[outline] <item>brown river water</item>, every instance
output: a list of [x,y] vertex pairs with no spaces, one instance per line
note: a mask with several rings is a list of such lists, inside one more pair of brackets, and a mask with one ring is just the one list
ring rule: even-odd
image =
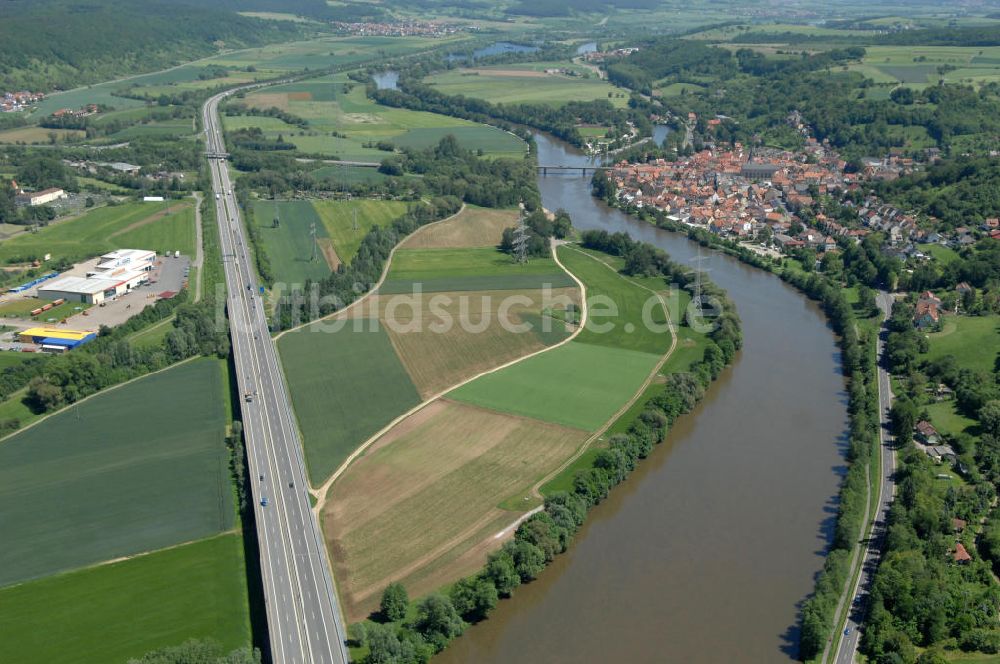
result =
[[[732,366],[715,382],[695,412],[679,419],[666,441],[606,501],[594,509],[568,551],[547,568],[538,580],[517,589],[512,599],[502,601],[489,619],[470,628],[433,662],[437,664],[487,664],[579,662],[788,662],[797,655],[799,603],[811,590],[832,532],[837,488],[845,469],[846,395],[835,338],[819,308],[776,277],[700,247],[681,235],[662,231],[601,204],[590,196],[588,175],[550,175],[538,179],[546,208],[569,210],[576,228],[623,231],[663,248],[677,261],[691,261],[702,253],[701,268],[733,298],[743,322],[744,348]],[[537,136],[541,165],[581,165],[587,159],[553,138]]]

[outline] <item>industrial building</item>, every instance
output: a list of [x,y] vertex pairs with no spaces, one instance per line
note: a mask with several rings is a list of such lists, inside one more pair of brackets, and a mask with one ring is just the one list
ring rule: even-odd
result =
[[43,299],[64,299],[69,301],[93,304],[100,304],[105,301],[127,293],[150,280],[148,272],[154,268],[156,253],[148,250],[124,249],[111,252],[101,256],[98,263],[85,277],[75,276],[67,276],[53,280],[38,288],[37,295]]
[[78,331],[46,327],[36,327],[24,330],[18,333],[18,340],[23,343],[40,345],[43,352],[61,353],[75,348],[96,338],[96,333],[88,331]]

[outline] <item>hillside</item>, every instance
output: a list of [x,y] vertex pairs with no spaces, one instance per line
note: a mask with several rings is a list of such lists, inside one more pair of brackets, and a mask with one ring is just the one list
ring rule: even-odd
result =
[[2,0],[0,6],[0,90],[28,89],[46,91],[76,87],[80,85],[162,68],[213,54],[221,48],[236,48],[295,38],[303,28],[288,22],[259,20],[216,8],[168,0]]

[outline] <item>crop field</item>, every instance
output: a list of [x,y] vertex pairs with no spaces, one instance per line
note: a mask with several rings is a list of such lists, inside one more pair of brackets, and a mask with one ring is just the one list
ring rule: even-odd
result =
[[281,336],[278,345],[296,415],[302,435],[310,481],[314,486],[321,484],[355,448],[393,419],[421,401],[420,397],[393,349],[389,336],[382,327],[364,318],[344,322],[320,321]]
[[[860,65],[852,65],[851,68],[861,72],[878,83],[900,83],[918,87],[943,79],[948,82],[978,84],[1000,80],[1000,47],[913,46],[871,46],[866,48],[866,54]],[[938,74],[938,68],[944,65],[955,69]]]
[[929,360],[934,360],[949,354],[954,356],[960,368],[982,368],[985,362],[992,364],[1000,352],[1000,314],[987,316],[951,316],[943,317],[942,331],[929,334],[929,351],[925,357]]
[[0,586],[202,538],[231,528],[234,520],[227,452],[224,443],[225,413],[222,364],[214,360],[198,360],[141,379],[68,408],[0,443],[0,521],[4,522],[5,544],[0,550]]
[[502,239],[503,230],[517,225],[518,215],[517,210],[501,210],[468,206],[452,219],[422,229],[408,238],[400,245],[400,249],[433,249],[483,247],[497,247]]
[[478,406],[590,431],[596,430],[614,414],[639,388],[659,359],[658,355],[575,341],[473,381],[449,393],[449,398]]
[[578,69],[569,63],[549,63],[540,71],[536,63],[528,65],[500,65],[471,69],[459,69],[429,76],[423,81],[443,94],[466,96],[489,100],[494,103],[538,103],[558,105],[571,101],[589,101],[599,99],[606,99],[616,106],[625,106],[628,100],[628,92],[594,76],[570,76],[562,74],[546,74],[543,69]]
[[108,136],[106,140],[112,141],[131,140],[137,138],[153,137],[157,138],[178,137],[192,135],[195,131],[191,119],[181,119],[168,120],[137,124],[126,128]]
[[599,258],[565,246],[559,248],[559,257],[566,267],[586,284],[588,300],[601,296],[614,305],[604,308],[599,300],[593,303],[587,325],[576,341],[663,355],[669,347],[671,339],[662,304],[653,294],[639,287],[607,266],[601,259],[606,256],[598,253]]
[[508,291],[482,291],[424,294],[419,296],[379,297],[366,307],[366,315],[372,315],[374,307],[379,306],[380,318],[413,382],[423,398],[427,398],[476,374],[560,341],[572,332],[563,321],[550,318],[543,320],[540,314],[546,306],[564,308],[570,301],[579,307],[579,290],[566,288],[544,293],[540,290]]
[[102,566],[84,569],[7,588],[0,590],[0,649],[10,662],[77,662],[83,664],[122,662],[158,648],[177,645],[190,638],[212,638],[229,650],[250,644],[249,614],[242,541],[238,534],[223,535]]
[[323,178],[330,179],[335,184],[334,189],[360,183],[370,184],[384,182],[388,177],[374,168],[353,167],[335,164],[323,166],[310,172],[313,176],[319,179]]
[[51,142],[51,137],[55,136],[57,142],[64,142],[68,139],[77,139],[85,137],[85,132],[71,129],[53,129],[41,127],[23,127],[0,132],[0,143],[7,144],[47,144]]
[[[328,276],[337,263],[336,256],[327,256],[323,249],[324,240],[328,239],[325,227],[309,201],[255,201],[253,211],[254,223],[277,280],[300,285],[309,279],[318,280]],[[310,232],[314,226],[316,233],[315,247]],[[279,221],[278,228],[273,227],[273,221],[277,217]]]
[[446,401],[437,401],[406,420],[384,437],[333,486],[322,518],[334,553],[334,563],[348,618],[356,621],[375,607],[380,592],[389,581],[402,579],[412,595],[421,595],[482,565],[486,551],[465,560],[465,568],[451,566],[445,578],[420,573],[438,557],[463,553],[514,520],[518,513],[499,510],[497,504],[524,491],[571,454],[587,435],[582,431],[506,415]]
[[357,253],[361,242],[373,226],[386,227],[393,221],[406,213],[407,206],[406,202],[358,199],[347,201],[331,200],[313,201],[313,205],[332,243],[337,255],[342,262],[349,263]]
[[[522,156],[527,148],[520,139],[499,129],[443,115],[382,106],[367,98],[363,87],[347,78],[346,74],[336,74],[250,94],[243,100],[247,105],[260,108],[276,107],[306,119],[311,127],[306,132],[271,118],[246,116],[225,118],[226,127],[258,126],[273,139],[280,133],[304,152],[339,157],[345,159],[378,162],[387,154],[368,144],[372,142],[391,142],[412,147],[423,147],[432,145],[449,133],[454,134],[462,146],[471,150],[482,150],[489,155]],[[333,136],[333,131],[347,137]]]
[[193,204],[189,201],[168,201],[161,203],[133,203],[97,208],[77,218],[52,224],[35,233],[20,234],[0,245],[0,263],[22,262],[51,253],[54,260],[63,258],[73,261],[94,257],[114,248],[146,248],[158,251],[178,250],[187,255],[193,255],[195,239]]
[[396,252],[386,281],[379,292],[387,294],[411,292],[417,285],[425,292],[476,290],[516,290],[540,288],[547,283],[553,288],[571,287],[576,283],[559,268],[551,258],[534,258],[525,264],[516,264],[509,256],[489,247],[469,248],[400,249]]

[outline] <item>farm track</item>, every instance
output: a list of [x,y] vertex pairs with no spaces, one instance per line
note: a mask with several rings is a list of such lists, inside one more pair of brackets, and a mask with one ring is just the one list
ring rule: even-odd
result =
[[[670,316],[669,307],[660,294],[634,281],[627,279],[632,284],[655,295],[660,301],[663,307],[671,337],[671,344],[669,348],[653,368],[644,382],[630,399],[600,428],[589,437],[573,456],[556,469],[543,478],[532,487],[531,494],[538,499],[543,498],[540,492],[541,487],[568,467],[590,448],[594,441],[598,440],[624,413],[628,411],[645,392],[676,348],[678,336],[675,325]],[[610,270],[618,274],[614,268],[604,261],[596,257],[576,249],[572,249],[600,263]]]
[[[374,434],[357,448],[320,487],[310,490],[316,500],[313,510],[318,518],[327,501],[327,496],[333,483],[340,477],[355,460],[365,453],[368,448],[402,421],[421,410],[453,390],[486,375],[491,374],[523,361],[567,344],[582,332],[586,324],[588,314],[585,285],[561,263],[556,255],[555,248],[561,242],[552,240],[551,248],[556,264],[573,279],[581,291],[581,314],[580,323],[571,335],[557,343],[472,376],[429,397],[416,406],[396,418]],[[395,248],[390,256],[378,285],[362,299],[367,299],[383,281],[389,270]],[[430,228],[430,224],[421,228]],[[360,300],[352,304],[358,304]]]

